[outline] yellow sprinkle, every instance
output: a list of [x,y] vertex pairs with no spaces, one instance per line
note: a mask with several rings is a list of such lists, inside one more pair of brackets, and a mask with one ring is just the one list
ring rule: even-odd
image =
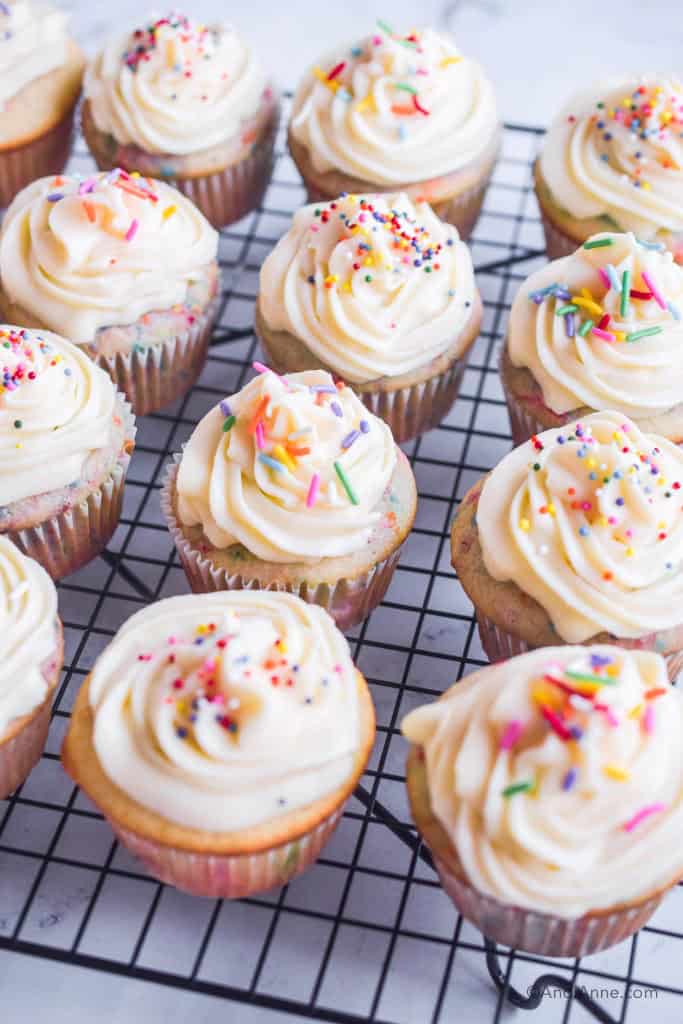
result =
[[324,280],[325,285],[330,286],[336,283],[338,279],[338,275],[328,275]]
[[162,220],[165,221],[171,217],[177,210],[177,206],[174,204],[165,208],[164,212],[163,210]]
[[141,176],[139,171],[134,171],[130,173],[130,177],[133,178],[138,178]]
[[342,287],[342,291],[347,292],[351,292],[352,290],[350,279],[348,279],[343,283]]
[[564,701],[564,697],[560,691],[542,682],[538,682],[533,688],[531,694],[533,700],[539,704],[547,705],[552,708],[559,707]]
[[630,546],[626,548],[626,552],[625,553],[627,557],[632,557],[634,554],[634,549]]
[[297,464],[293,457],[279,444],[274,446],[273,452],[274,456],[288,468],[292,473],[296,468]]
[[17,443],[15,446],[16,449],[21,449],[22,447],[22,443]]
[[577,740],[572,739],[567,741],[566,746],[569,751],[570,752],[573,764],[581,765],[584,760],[584,755]]
[[598,525],[602,527],[607,527],[608,523],[608,519],[604,516],[600,516],[598,519]]
[[443,59],[440,64],[441,67],[446,67],[458,63],[462,60],[462,57],[456,56],[451,56]]
[[176,703],[176,710],[182,714],[187,710],[187,706],[185,700],[178,700]]
[[613,440],[619,443],[623,441],[623,435],[621,432],[617,431],[613,433]]
[[612,764],[608,764],[603,767],[603,771],[606,776],[614,780],[623,782],[628,780],[630,777],[630,773],[624,769],[617,765]]
[[375,109],[375,101],[372,93],[368,93],[364,98],[355,105],[356,112],[363,113]]
[[364,261],[364,265],[367,266],[372,266],[373,264],[373,260],[371,257],[367,257]]
[[607,675],[612,678],[618,676],[620,671],[620,664],[614,664],[607,666],[606,671]]
[[525,531],[529,531],[530,527],[530,521],[526,518],[522,518],[519,522],[519,526],[521,530]]
[[596,303],[591,297],[576,296],[572,296],[570,301],[575,304],[596,316],[601,317],[604,311],[601,306]]
[[614,331],[615,337],[617,342],[622,342],[624,341],[626,336],[625,332],[621,331],[616,331],[615,333]]
[[641,703],[632,708],[628,713],[628,717],[632,719],[636,719],[640,717],[645,706]]
[[196,631],[198,635],[204,635],[207,631],[207,626],[202,624],[201,624],[197,626]]
[[596,467],[595,466],[597,465],[595,458],[588,458],[586,462],[587,467],[591,469]]
[[649,182],[643,181],[641,183],[641,188],[646,191],[647,191],[651,190],[651,185]]
[[556,509],[553,503],[549,503],[547,506],[547,513],[552,517],[554,517],[556,513]]

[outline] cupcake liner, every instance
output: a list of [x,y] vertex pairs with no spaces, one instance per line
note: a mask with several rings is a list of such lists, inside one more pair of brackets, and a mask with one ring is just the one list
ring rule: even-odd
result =
[[410,440],[425,432],[438,426],[446,416],[457,398],[469,354],[467,350],[463,356],[453,361],[443,372],[423,381],[393,390],[363,390],[362,386],[354,386],[354,391],[369,410],[387,423],[397,444]]
[[150,874],[165,883],[195,895],[216,898],[238,899],[284,885],[311,867],[330,838],[342,815],[342,809],[338,808],[309,832],[284,844],[254,854],[205,854],[174,848],[141,836],[111,820],[110,823],[120,843],[142,862]]
[[346,630],[363,621],[382,600],[387,590],[400,556],[402,543],[389,556],[353,578],[341,578],[332,583],[303,581],[297,586],[287,582],[270,581],[265,585],[257,578],[229,572],[224,568],[214,565],[209,558],[198,551],[185,536],[175,516],[172,495],[176,480],[180,455],[175,455],[175,464],[169,465],[161,492],[161,508],[193,593],[201,593],[228,590],[262,590],[293,593],[308,603],[319,605],[327,611],[341,630]]
[[0,799],[4,799],[24,782],[41,756],[46,743],[51,716],[52,697],[55,683],[53,682],[44,701],[17,733],[5,743],[0,742]]
[[[515,656],[526,653],[534,648],[519,637],[502,629],[477,608],[476,617],[482,646],[490,662],[494,663],[507,660]],[[642,637],[631,639],[625,639],[609,636],[605,642],[611,643],[626,649],[652,650],[661,653],[658,634],[649,634]],[[678,650],[663,655],[666,662],[669,678],[673,683],[683,667],[683,650]]]
[[479,218],[487,189],[490,183],[495,163],[491,165],[489,173],[479,182],[470,188],[442,202],[435,202],[431,204],[434,211],[441,219],[456,227],[461,239],[466,240],[470,237]]
[[55,580],[59,580],[92,560],[103,550],[115,531],[121,515],[125,478],[129,463],[136,430],[130,406],[122,402],[126,442],[122,452],[108,477],[78,505],[66,510],[36,526],[17,530],[9,530],[5,533],[23,553],[39,562]]
[[0,207],[8,206],[16,194],[36,179],[63,171],[69,158],[73,137],[74,107],[54,128],[23,145],[0,151]]
[[547,215],[539,203],[542,224],[546,243],[546,250],[548,258],[551,261],[574,253],[581,244],[558,228]]
[[528,441],[532,436],[542,432],[548,428],[519,404],[504,388],[510,423],[513,446],[516,447]]
[[660,893],[639,903],[610,911],[589,913],[578,918],[568,919],[505,904],[476,890],[453,872],[439,857],[433,857],[442,885],[463,917],[472,923],[487,937],[497,943],[530,953],[546,956],[576,958],[599,952],[625,940],[645,925],[660,904],[662,897]]
[[210,337],[219,307],[219,298],[215,297],[209,305],[184,332],[162,342],[118,353],[112,356],[94,355],[94,361],[108,373],[118,390],[126,396],[137,416],[145,415],[159,410],[187,393],[200,375],[206,361]]

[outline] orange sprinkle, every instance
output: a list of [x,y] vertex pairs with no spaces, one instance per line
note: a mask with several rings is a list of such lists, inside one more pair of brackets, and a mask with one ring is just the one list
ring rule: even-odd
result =
[[249,426],[249,432],[253,434],[266,411],[269,401],[269,396],[266,395],[262,397],[255,411]]
[[96,212],[94,207],[92,203],[84,200],[82,203],[82,205],[90,222],[93,223],[96,221]]
[[286,443],[285,447],[288,452],[296,457],[304,456],[310,453],[311,449],[308,447],[299,447],[295,445],[290,443]]
[[399,115],[406,116],[412,116],[415,111],[413,107],[396,105],[392,105],[391,108],[392,113]]

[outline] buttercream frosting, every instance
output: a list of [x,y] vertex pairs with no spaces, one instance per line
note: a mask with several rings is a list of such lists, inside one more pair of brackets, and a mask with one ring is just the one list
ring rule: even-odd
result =
[[92,454],[113,444],[120,431],[115,388],[109,376],[91,361],[81,349],[55,334],[0,324],[0,507],[37,495],[66,487],[81,479],[85,467]]
[[218,235],[191,201],[165,183],[129,175],[120,169],[81,180],[74,176],[43,177],[17,194],[4,217],[0,238],[0,273],[6,298],[28,311],[48,328],[62,333],[76,343],[91,343],[97,330],[110,325],[129,324],[145,314],[184,303],[190,285],[202,278],[216,257]]
[[252,555],[270,562],[318,561],[322,557],[335,557],[361,551],[381,517],[380,503],[396,466],[396,447],[387,424],[368,412],[350,388],[336,386],[328,372],[310,371],[280,377],[267,370],[211,410],[198,425],[184,449],[177,477],[177,515],[185,526],[200,525],[207,538],[218,549],[241,543]]
[[182,14],[172,13],[148,25],[111,39],[86,70],[84,89],[97,129],[110,134],[121,144],[134,144],[148,152],[184,155],[213,147],[239,134],[242,123],[258,112],[267,83],[263,69],[248,47],[230,25],[203,25]]
[[307,147],[314,168],[319,171],[339,170],[358,179],[383,186],[398,186],[457,171],[480,158],[491,145],[499,126],[493,89],[477,62],[462,56],[451,41],[428,28],[402,37],[380,22],[376,31],[356,45],[338,48],[309,70],[295,94],[291,124],[293,137]]
[[578,644],[605,630],[617,638],[636,638],[679,626],[683,621],[683,515],[680,495],[683,485],[683,450],[662,437],[645,434],[623,414],[607,411],[593,414],[563,428],[546,431],[510,452],[485,480],[477,507],[477,525],[485,567],[496,580],[511,580],[543,606],[561,639]]
[[30,713],[42,703],[47,694],[49,684],[42,672],[44,664],[56,650],[57,593],[53,581],[40,564],[22,554],[9,539],[0,535],[0,740],[14,720]]
[[648,74],[622,76],[595,84],[573,97],[555,119],[547,135],[540,158],[542,176],[554,201],[576,219],[609,218],[610,226],[622,231],[629,230],[646,239],[652,239],[659,233],[676,234],[683,230],[683,86],[676,76]]
[[431,807],[456,851],[465,877],[475,888],[506,903],[568,918],[642,899],[673,883],[683,872],[683,700],[668,681],[665,662],[658,654],[602,646],[585,648],[545,648],[478,672],[454,686],[440,701],[410,713],[401,725],[408,740],[423,747]]
[[271,330],[287,331],[301,340],[325,364],[351,382],[364,382],[384,376],[395,376],[415,370],[452,347],[471,316],[476,290],[470,253],[454,227],[440,220],[426,202],[415,202],[402,193],[393,195],[343,196],[329,203],[307,205],[295,214],[292,225],[266,259],[261,270],[259,304],[266,324]]
[[[683,269],[675,263],[672,254],[638,242],[633,234],[605,234],[593,236],[573,254],[549,264],[526,281],[512,305],[508,335],[508,352],[513,365],[528,367],[541,387],[545,404],[556,413],[566,413],[584,406],[594,409],[616,408],[637,420],[667,411],[683,401]],[[628,284],[624,300],[624,279]]]
[[66,13],[44,3],[34,3],[29,0],[6,0],[0,7],[0,110],[30,82],[63,65],[67,59],[68,38],[66,28],[68,19]]
[[326,612],[291,595],[243,591],[173,597],[150,605],[130,618],[97,661],[90,678],[89,698],[93,716],[93,745],[105,774],[134,800],[179,825],[213,831],[229,831],[258,825],[311,803],[343,785],[353,771],[360,734],[357,682],[347,643]]

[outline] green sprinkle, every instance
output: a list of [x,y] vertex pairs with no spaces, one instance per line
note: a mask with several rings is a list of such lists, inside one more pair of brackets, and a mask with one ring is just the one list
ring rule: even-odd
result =
[[571,679],[576,681],[592,683],[603,685],[616,685],[618,679],[610,677],[600,676],[589,673],[583,673],[569,670],[565,670],[565,674]]
[[661,333],[663,329],[661,326],[652,326],[654,327],[644,328],[627,335],[625,340],[628,342],[634,342],[639,340],[644,337],[655,335]]
[[525,781],[523,782],[515,783],[508,786],[502,791],[502,797],[507,798],[534,789],[535,783],[532,781]]
[[407,92],[413,95],[417,95],[417,90],[412,86],[406,83],[398,83],[394,85],[395,89]]
[[588,241],[584,243],[583,248],[587,250],[603,247],[611,246],[613,243],[613,238],[602,238]]
[[350,501],[354,505],[358,505],[359,503],[358,499],[343,468],[338,461],[334,461],[334,467],[338,477],[344,488]]
[[555,310],[556,316],[561,316],[578,311],[579,307],[575,304],[570,303],[562,306]]
[[18,419],[14,421],[14,427],[17,429],[21,429],[23,425],[23,421]]
[[580,336],[585,337],[591,330],[594,325],[594,321],[588,318],[582,325],[578,332]]
[[223,432],[229,432],[232,428],[236,422],[236,415],[230,415],[224,422],[222,428]]
[[394,36],[394,32],[388,24],[382,20],[378,19],[376,23],[379,28],[386,34],[390,36]]
[[532,469],[537,472],[540,471],[541,467],[540,463],[534,463]]
[[364,279],[366,283],[371,283],[372,281],[372,276],[370,275],[365,275]]
[[620,308],[620,314],[622,318],[627,317],[629,312],[630,277],[630,272],[628,269],[623,271],[622,280],[622,284]]

